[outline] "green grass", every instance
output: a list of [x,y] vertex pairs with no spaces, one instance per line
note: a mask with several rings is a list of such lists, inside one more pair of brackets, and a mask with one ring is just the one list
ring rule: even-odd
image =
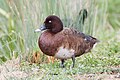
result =
[[[73,27],[78,29],[88,34],[93,34],[93,27],[95,27],[95,25],[94,23],[97,16],[98,15],[94,12],[95,2],[96,1],[88,1],[88,2],[85,0],[81,2],[82,1],[76,0],[72,5],[72,1],[71,0],[69,4],[68,1],[60,0],[62,1],[52,0],[43,1],[45,0],[36,1],[38,0],[32,1],[33,0],[28,1],[24,0],[19,1],[13,0],[0,0],[0,21],[1,19],[0,26],[0,34],[1,32],[0,41],[0,56],[1,62],[11,59],[17,55],[22,56],[21,58],[25,58],[26,56],[31,55],[32,52],[40,50],[39,49],[37,45],[37,40],[40,34],[41,33],[34,33],[34,30],[40,26],[43,22],[45,18],[49,15],[55,14],[55,15],[59,16],[62,20],[66,20],[68,21],[63,21],[65,27],[66,26],[71,27],[70,25],[74,25]],[[87,20],[86,21],[85,26],[78,26],[81,24],[78,24],[79,20],[78,16],[77,16],[82,8],[87,8],[88,10],[89,15]],[[96,15],[92,20],[90,19],[95,15]],[[70,23],[69,19],[73,21]],[[79,3],[81,4],[78,4]]]
[[[29,65],[28,63],[24,62],[21,63],[21,71],[23,71],[29,74],[31,73],[31,76],[29,76],[25,78],[22,79],[27,79],[27,80],[31,79],[31,80],[35,79],[50,80],[48,79],[53,80],[57,80],[55,79],[62,80],[68,80],[75,79],[76,74],[77,75],[92,74],[101,74],[103,73],[112,74],[116,73],[114,74],[120,73],[120,68],[116,66],[120,65],[120,58],[118,58],[120,55],[120,42],[116,41],[116,40],[114,37],[113,40],[107,40],[109,41],[99,43],[92,51],[93,52],[90,52],[81,56],[76,58],[76,63],[74,68],[71,68],[72,64],[72,60],[66,60],[65,64],[65,68],[60,68],[60,61],[57,61],[53,63],[51,63],[45,64],[47,63],[35,64]],[[36,68],[37,70],[35,73]]]
[[[75,0],[74,2],[71,0],[28,0],[0,0],[0,64],[4,64],[7,60],[13,59],[19,56],[21,59],[21,66],[19,70],[23,71],[28,74],[31,74],[27,77],[22,79],[34,80],[39,79],[60,79],[69,80],[74,79],[75,74],[76,75],[80,75],[92,73],[100,73],[105,72],[110,73],[114,71],[116,71],[120,73],[120,69],[116,67],[116,66],[120,65],[120,58],[118,58],[120,55],[120,43],[116,37],[116,36],[120,29],[120,16],[119,12],[120,14],[119,6],[120,0],[90,0],[92,1],[84,0]],[[72,64],[72,60],[67,60],[65,63],[66,68],[63,69],[58,66],[60,62],[50,63],[48,64],[44,63],[46,60],[46,56],[41,56],[42,58],[41,59],[45,58],[41,64],[35,64],[29,65],[26,60],[34,51],[39,51],[37,40],[40,34],[41,33],[34,33],[34,30],[40,26],[43,22],[46,17],[51,14],[54,14],[58,16],[63,20],[64,26],[76,28],[78,30],[96,37],[100,40],[100,43],[89,53],[83,55],[77,58],[76,57],[76,61],[75,68],[70,68]],[[80,26],[79,21],[78,15],[79,11],[84,8],[88,10],[88,17],[85,22],[85,26]],[[38,68],[38,71],[34,73],[33,68]],[[9,79],[18,79],[13,77],[12,77]],[[73,24],[75,26],[70,26]]]
[[[58,16],[63,20],[64,26],[71,27],[75,28],[87,34],[95,36],[100,39],[104,39],[104,35],[106,34],[106,31],[101,33],[102,30],[109,30],[109,31],[118,29],[119,19],[116,17],[119,17],[119,10],[114,9],[114,5],[120,2],[116,0],[112,6],[112,0],[107,1],[101,0],[103,1],[99,1],[91,0],[93,1],[81,0],[76,0],[73,4],[71,0],[67,1],[61,0],[51,0],[43,1],[45,0],[36,1],[38,0],[32,1],[33,0],[28,1],[24,0],[19,1],[13,0],[0,0],[0,21],[1,19],[0,26],[0,54],[1,52],[0,57],[1,63],[12,58],[18,56],[16,55],[23,56],[20,58],[25,58],[26,56],[31,55],[32,52],[40,50],[39,49],[37,45],[37,40],[40,34],[38,33],[34,33],[34,30],[40,26],[43,22],[45,18],[49,15],[54,14]],[[80,26],[79,19],[78,15],[81,9],[85,9],[83,8],[87,9],[88,13],[88,17],[85,22],[84,26]],[[114,21],[116,21],[118,23],[112,22],[114,16]],[[112,17],[113,14],[118,14],[113,16]],[[119,7],[119,5],[116,6]]]

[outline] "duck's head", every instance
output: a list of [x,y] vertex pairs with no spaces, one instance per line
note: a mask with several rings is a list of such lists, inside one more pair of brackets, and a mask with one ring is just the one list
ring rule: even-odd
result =
[[63,30],[63,24],[59,17],[52,15],[51,15],[47,17],[44,22],[43,25],[41,25],[39,29],[35,30],[35,32],[42,31],[46,30],[51,32],[52,33],[57,33]]

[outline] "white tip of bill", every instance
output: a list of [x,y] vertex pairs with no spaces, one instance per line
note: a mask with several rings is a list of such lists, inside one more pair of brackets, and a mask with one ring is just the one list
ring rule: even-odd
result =
[[39,29],[37,29],[33,32],[40,32],[42,30]]

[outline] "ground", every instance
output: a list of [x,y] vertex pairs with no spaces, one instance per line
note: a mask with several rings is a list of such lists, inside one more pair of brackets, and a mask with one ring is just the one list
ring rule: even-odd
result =
[[108,40],[103,41],[98,44],[92,51],[88,53],[76,58],[75,68],[71,68],[72,62],[72,60],[70,59],[65,61],[65,68],[60,68],[59,63],[60,65],[60,61],[56,59],[54,63],[51,62],[51,63],[42,62],[38,64],[39,63],[32,63],[32,64],[27,61],[23,60],[22,60],[19,58],[16,59],[14,58],[5,62],[4,64],[0,65],[0,80],[37,80],[120,80],[120,43],[119,38],[120,38],[117,34],[117,36],[113,37]]
[[[58,64],[56,64],[60,62],[57,62],[54,66],[54,68],[52,68],[52,63],[49,63],[44,65],[43,63],[38,65],[39,64],[33,64],[31,65],[27,62],[26,62],[19,64],[19,59],[13,59],[8,61],[4,64],[0,66],[0,78],[1,78],[0,80],[12,79],[16,80],[20,79],[33,80],[33,79],[36,80],[42,80],[40,79],[46,80],[50,79],[51,80],[57,80],[55,79],[63,80],[67,79],[68,80],[72,80],[70,79],[77,80],[120,80],[120,65],[116,66],[108,67],[112,69],[111,70],[110,72],[105,71],[107,72],[90,73],[86,73],[82,74],[81,72],[76,72],[77,68],[70,68],[70,65],[69,68],[62,68],[58,67]],[[68,66],[69,65],[65,66],[68,67]],[[81,69],[83,69],[82,67]],[[48,66],[50,67],[47,67]]]

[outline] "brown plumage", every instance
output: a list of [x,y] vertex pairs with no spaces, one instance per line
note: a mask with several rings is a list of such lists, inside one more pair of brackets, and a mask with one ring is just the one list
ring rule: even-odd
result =
[[74,68],[75,61],[75,57],[79,56],[85,53],[90,51],[95,43],[99,41],[95,38],[91,36],[86,35],[83,33],[82,33],[70,28],[67,28],[63,29],[63,25],[61,19],[60,21],[59,17],[53,15],[49,15],[51,16],[48,16],[45,20],[44,24],[42,25],[41,30],[43,31],[40,37],[39,38],[38,43],[40,48],[43,53],[49,56],[53,56],[59,59],[61,59],[62,63],[61,66],[64,67],[64,60],[67,59],[72,58],[73,62],[73,66]]

